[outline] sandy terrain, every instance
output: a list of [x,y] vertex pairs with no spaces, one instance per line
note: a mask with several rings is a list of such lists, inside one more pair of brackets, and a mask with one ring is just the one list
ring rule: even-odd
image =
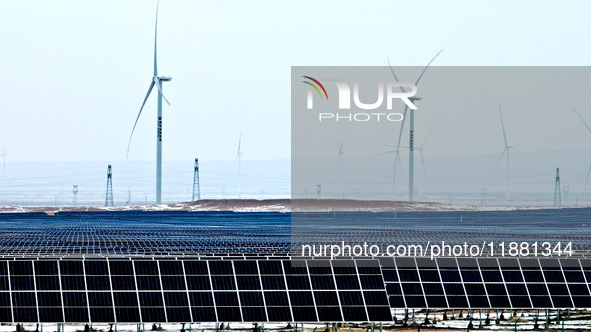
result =
[[243,199],[218,199],[212,200],[206,199],[193,202],[155,205],[124,205],[112,207],[96,206],[29,207],[25,206],[0,206],[0,213],[21,212],[45,212],[51,214],[61,211],[128,211],[132,210],[149,211],[224,211],[247,212],[280,212],[335,211],[372,211],[376,212],[395,211],[464,211],[487,210],[512,210],[516,208],[483,207],[475,206],[454,206],[431,202],[379,201],[369,201],[334,199],[300,199],[296,200],[286,199],[271,199],[265,200]]

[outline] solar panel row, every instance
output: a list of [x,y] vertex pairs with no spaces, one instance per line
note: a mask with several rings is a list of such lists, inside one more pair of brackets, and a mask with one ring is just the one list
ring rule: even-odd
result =
[[448,244],[481,244],[485,241],[548,242],[572,241],[572,249],[587,254],[591,248],[590,209],[570,209],[566,210],[497,211],[479,212],[396,212],[272,213],[195,212],[165,211],[158,212],[126,211],[100,212],[60,212],[53,216],[37,213],[11,214],[0,214],[0,255],[175,255],[198,254],[290,254],[291,243],[320,244],[334,244],[343,241],[350,243],[405,244],[424,244],[444,241]]
[[[502,249],[497,243],[525,242],[530,244],[548,242],[552,244],[571,242],[572,249],[586,255],[591,249],[590,209],[569,209],[563,210],[495,211],[416,212],[333,212],[329,213],[307,212],[295,212],[291,213],[292,233],[292,243],[297,250],[301,244],[339,244],[343,242],[351,245],[361,243],[374,244],[381,248],[381,252],[386,252],[388,245],[404,245],[413,244],[420,245],[445,243],[449,245],[476,244],[495,242],[494,250],[499,253]],[[484,246],[485,252],[489,252],[490,246]]]
[[392,319],[378,260],[318,260],[314,261],[266,260],[131,260],[103,259],[99,260],[26,260],[0,261],[0,322],[56,322],[60,323],[111,322],[292,322],[388,321]]
[[205,212],[192,213],[186,212],[135,212],[116,211],[99,213],[94,212],[78,212],[58,213],[53,216],[38,213],[8,214],[0,214],[0,254],[9,255],[56,255],[87,254],[116,255],[176,255],[212,253],[263,253],[267,254],[280,253],[287,254],[290,249],[290,215],[283,213],[243,213],[221,212],[217,213]]
[[591,260],[571,258],[558,259],[551,258],[439,258],[432,260],[424,258],[380,258],[391,308],[494,308],[501,309],[554,308],[558,309],[591,307]]

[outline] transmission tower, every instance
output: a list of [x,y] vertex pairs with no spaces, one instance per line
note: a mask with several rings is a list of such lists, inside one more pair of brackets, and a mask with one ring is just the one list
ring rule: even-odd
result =
[[78,192],[78,187],[77,185],[73,185],[73,204],[74,206],[78,204],[77,196]]
[[107,180],[106,197],[105,202],[105,206],[114,206],[113,200],[112,181],[112,174],[111,165],[108,165]]
[[199,173],[199,167],[198,158],[195,158],[194,171],[194,179],[193,188],[192,201],[199,200],[200,200],[200,192]]
[[560,181],[559,168],[557,168],[556,171],[555,189],[554,200],[554,207],[561,207],[561,190]]

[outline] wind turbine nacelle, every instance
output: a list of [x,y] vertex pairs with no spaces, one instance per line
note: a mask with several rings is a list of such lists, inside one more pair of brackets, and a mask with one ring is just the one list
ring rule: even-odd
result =
[[172,80],[172,77],[166,76],[161,76],[157,78],[161,81],[163,81],[167,82]]

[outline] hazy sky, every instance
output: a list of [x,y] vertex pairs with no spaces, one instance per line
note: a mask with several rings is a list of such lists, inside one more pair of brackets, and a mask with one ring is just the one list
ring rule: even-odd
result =
[[[160,75],[172,75],[173,81],[164,85],[164,93],[173,105],[164,107],[164,160],[232,160],[236,158],[238,140],[241,130],[243,159],[281,159],[290,157],[290,66],[384,66],[389,58],[393,65],[424,65],[439,49],[445,49],[434,65],[591,66],[589,40],[591,3],[584,1],[320,1],[201,1],[161,0],[160,5],[158,54]],[[0,83],[0,150],[6,144],[7,162],[30,161],[105,161],[124,160],[130,132],[152,77],[155,0],[99,1],[0,1],[0,58],[3,78]],[[129,160],[155,160],[156,99],[153,93],[138,124],[131,147]],[[586,134],[580,123],[572,122],[573,130]],[[591,122],[591,109],[579,111]]]

